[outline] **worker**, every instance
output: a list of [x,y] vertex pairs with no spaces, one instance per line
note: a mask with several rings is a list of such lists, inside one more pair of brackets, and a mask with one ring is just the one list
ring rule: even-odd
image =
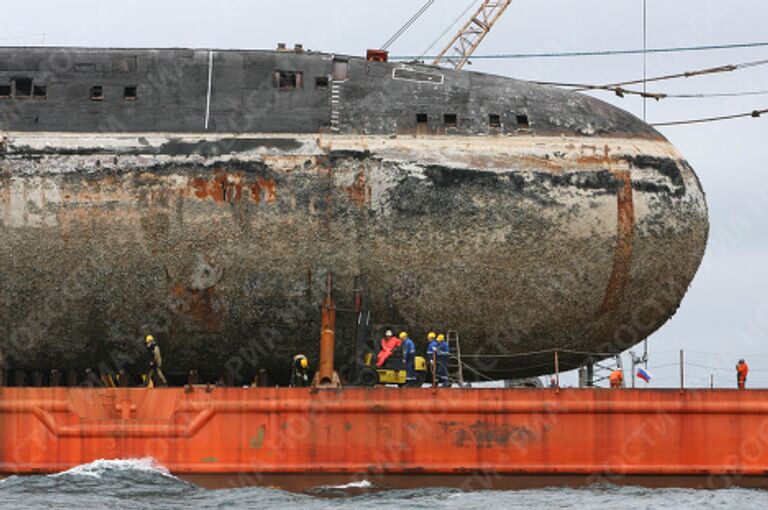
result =
[[622,387],[623,379],[623,371],[619,368],[617,368],[611,372],[609,376],[610,386],[612,388],[618,388]]
[[162,370],[162,359],[159,347],[151,334],[145,337],[145,342],[149,353],[151,357],[149,371],[146,377],[145,385],[148,386],[151,384],[156,387],[159,386],[167,386],[167,381]]
[[438,334],[436,339],[438,343],[437,370],[438,380],[443,386],[450,386],[448,374],[448,368],[449,348],[448,344],[445,340],[445,335],[442,334]]
[[309,385],[308,366],[308,360],[306,356],[302,354],[296,354],[293,359],[290,386],[293,387],[306,387]]
[[391,330],[387,330],[384,337],[381,340],[381,349],[377,356],[376,366],[381,367],[397,348],[400,347],[401,343],[400,339],[394,336]]
[[412,385],[416,382],[415,365],[415,352],[416,354],[415,344],[405,331],[399,333],[399,339],[401,340],[403,348],[403,357],[406,373],[406,385]]
[[440,334],[436,335],[432,332],[430,332],[427,339],[432,339],[428,345],[427,352],[427,357],[432,365],[432,370],[439,385],[446,386],[450,386],[448,378],[447,364],[449,353],[449,348],[444,335]]
[[427,342],[428,342],[426,354],[427,354],[427,360],[430,366],[430,370],[432,374],[435,379],[437,377],[436,370],[436,363],[437,349],[438,345],[436,339],[436,334],[431,330],[427,335]]
[[744,359],[740,359],[737,364],[735,368],[737,373],[737,385],[738,389],[745,389],[745,386],[749,369],[747,364]]

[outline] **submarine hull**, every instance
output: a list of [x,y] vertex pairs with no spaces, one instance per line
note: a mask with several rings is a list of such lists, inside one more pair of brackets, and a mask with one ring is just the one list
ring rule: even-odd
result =
[[679,153],[665,140],[624,137],[516,136],[512,137],[310,134],[37,133],[7,132],[0,151],[0,235],[2,352],[8,365],[19,370],[98,370],[104,374],[142,366],[142,336],[151,333],[158,339],[170,377],[182,377],[192,368],[211,379],[226,371],[238,381],[248,381],[261,368],[282,379],[293,355],[302,351],[316,361],[319,313],[327,272],[333,272],[338,309],[337,363],[344,371],[352,361],[355,316],[351,312],[355,277],[365,276],[374,323],[407,325],[420,350],[427,330],[458,330],[470,378],[513,378],[553,372],[553,350],[559,350],[561,370],[621,351],[646,338],[674,314],[704,255],[708,226],[704,195],[696,175]]

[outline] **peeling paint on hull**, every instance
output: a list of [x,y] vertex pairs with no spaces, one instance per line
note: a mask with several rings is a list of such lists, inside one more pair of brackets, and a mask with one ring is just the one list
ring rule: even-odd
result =
[[[150,331],[158,337],[171,374],[194,369],[214,377],[226,369],[245,382],[261,367],[279,376],[294,353],[305,350],[314,359],[324,272],[334,271],[339,306],[350,308],[354,275],[366,275],[371,289],[373,314],[377,323],[408,324],[417,338],[428,329],[457,329],[462,335],[462,352],[494,355],[556,348],[575,351],[620,352],[655,331],[674,313],[702,259],[708,231],[705,197],[693,171],[667,141],[632,138],[541,136],[409,136],[222,134],[218,135],[9,133],[0,153],[0,263],[2,267],[1,346],[13,367],[32,370],[130,367],[141,356],[140,336]],[[535,375],[552,371],[550,354],[517,358],[476,358],[469,363],[490,378]],[[340,315],[339,365],[348,359],[353,317]],[[562,354],[562,368],[581,362],[583,354]]]

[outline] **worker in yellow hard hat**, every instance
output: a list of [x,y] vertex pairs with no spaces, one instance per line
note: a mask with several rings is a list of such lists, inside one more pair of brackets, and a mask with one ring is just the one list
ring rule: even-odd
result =
[[427,346],[427,359],[432,367],[433,374],[438,383],[443,386],[450,386],[448,379],[448,342],[445,341],[445,336],[441,332],[438,336],[434,332],[430,332],[426,337],[431,340]]
[[149,371],[146,377],[145,384],[147,387],[151,384],[154,386],[167,386],[167,381],[162,370],[162,358],[159,347],[152,335],[147,335],[145,338],[145,343],[151,358]]
[[305,387],[309,385],[308,368],[308,360],[306,356],[302,354],[298,354],[293,358],[291,379],[290,386],[293,387]]
[[416,351],[414,342],[409,336],[407,332],[403,331],[398,335],[402,343],[403,357],[406,373],[406,386],[412,386],[416,384],[415,361],[415,357]]
[[435,373],[435,377],[438,383],[443,386],[450,386],[448,375],[447,366],[449,354],[449,347],[444,334],[437,334],[428,346],[427,353],[428,360],[433,364],[432,368]]

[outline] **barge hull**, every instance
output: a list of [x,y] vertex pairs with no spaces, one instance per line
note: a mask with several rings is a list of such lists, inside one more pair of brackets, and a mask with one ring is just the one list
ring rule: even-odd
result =
[[315,392],[305,389],[269,388],[192,388],[181,389],[92,388],[3,388],[0,392],[0,474],[54,473],[103,458],[153,458],[175,475],[208,485],[316,485],[317,480],[340,481],[366,478],[402,486],[411,484],[513,486],[517,484],[641,483],[714,487],[733,485],[763,485],[768,467],[768,394],[764,391],[706,390],[684,391],[675,390],[527,389],[429,389],[359,388]]

